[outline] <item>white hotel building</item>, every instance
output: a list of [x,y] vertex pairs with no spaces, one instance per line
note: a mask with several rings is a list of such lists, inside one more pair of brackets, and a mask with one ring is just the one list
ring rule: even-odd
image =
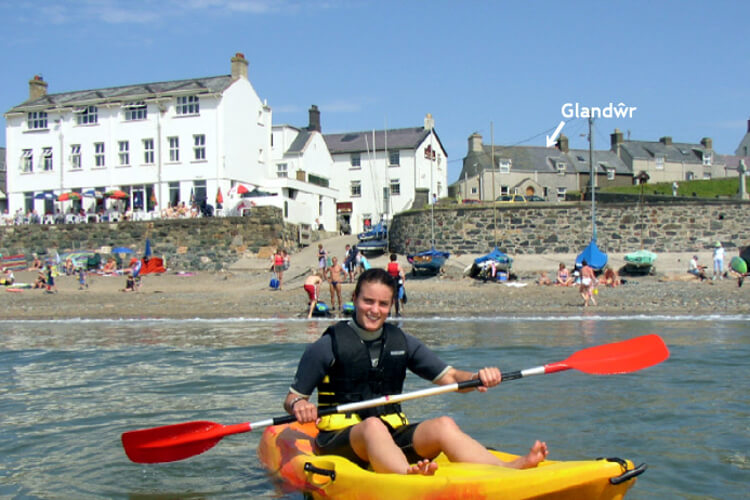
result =
[[[428,118],[425,123],[430,127],[377,132],[375,148],[364,139],[365,133],[322,135],[318,107],[311,107],[308,127],[272,126],[272,110],[255,91],[248,78],[248,62],[240,52],[232,58],[230,75],[48,94],[47,83],[37,76],[29,82],[29,99],[6,112],[7,182],[8,207],[12,215],[19,209],[44,215],[80,202],[56,202],[41,195],[51,193],[121,190],[131,195],[125,203],[137,219],[157,217],[162,208],[204,199],[214,206],[219,190],[224,200],[223,214],[236,214],[241,206],[274,205],[282,209],[287,221],[300,224],[322,223],[329,230],[336,228],[338,214],[349,219],[353,231],[361,231],[366,218],[376,223],[383,214],[392,214],[409,207],[414,198],[414,188],[430,188],[440,196],[446,195],[447,159]],[[274,195],[248,198],[230,195],[240,185]],[[84,198],[81,203],[86,212],[99,209],[112,201]],[[388,168],[384,148],[386,134],[389,142]],[[390,194],[390,209],[385,208],[382,197]]]

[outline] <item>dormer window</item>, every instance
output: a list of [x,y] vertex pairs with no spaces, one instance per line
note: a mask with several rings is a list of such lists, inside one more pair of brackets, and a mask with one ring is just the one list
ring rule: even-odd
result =
[[98,108],[95,106],[86,106],[77,108],[73,112],[76,116],[76,123],[79,125],[83,125],[96,124],[98,121]]
[[144,101],[140,101],[136,102],[132,102],[124,105],[123,107],[125,115],[125,121],[145,120],[147,117],[147,107]]
[[48,129],[48,117],[46,112],[42,111],[36,112],[29,112],[27,116],[27,125],[28,129]]
[[499,172],[502,173],[510,173],[510,169],[512,164],[512,160],[508,159],[501,159],[499,162]]
[[196,96],[181,96],[177,98],[177,107],[176,111],[178,115],[199,115],[199,98]]
[[711,166],[712,164],[712,153],[707,151],[708,152],[704,152],[703,157],[703,165],[706,166]]
[[565,173],[566,167],[566,163],[564,162],[558,162],[556,166],[557,166],[557,171],[559,175],[564,175]]
[[663,170],[664,168],[664,157],[656,157],[655,160],[655,168],[658,170]]

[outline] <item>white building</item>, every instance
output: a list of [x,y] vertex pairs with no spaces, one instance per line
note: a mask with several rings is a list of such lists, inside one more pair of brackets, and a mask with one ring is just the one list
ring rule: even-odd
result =
[[[8,206],[11,211],[49,213],[54,211],[54,201],[39,199],[41,193],[83,192],[93,189],[100,191],[119,189],[131,195],[126,203],[136,213],[158,213],[158,209],[194,199],[214,203],[221,189],[225,210],[232,210],[239,203],[256,203],[256,199],[230,198],[230,189],[240,184],[272,192],[277,195],[257,198],[257,204],[274,204],[284,209],[290,222],[314,223],[312,203],[320,214],[328,212],[327,223],[335,223],[335,191],[300,180],[278,177],[277,164],[272,159],[272,109],[261,100],[248,79],[248,62],[240,52],[231,59],[231,75],[47,94],[47,83],[37,76],[29,82],[29,99],[6,113],[6,139],[8,166]],[[83,198],[83,209],[92,210],[105,201]],[[325,172],[310,168],[318,177],[325,178]]]
[[433,117],[428,113],[421,127],[334,134],[325,134],[325,141],[332,157],[334,166],[333,185],[339,192],[337,211],[341,219],[350,225],[353,233],[362,232],[369,223],[373,225],[382,220],[389,221],[394,214],[412,207],[417,189],[427,189],[431,200],[434,194],[438,199],[447,195],[447,155],[435,131]]

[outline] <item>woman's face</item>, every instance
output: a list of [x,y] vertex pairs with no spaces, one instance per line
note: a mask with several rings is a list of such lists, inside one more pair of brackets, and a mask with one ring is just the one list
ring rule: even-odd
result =
[[356,309],[356,315],[357,323],[367,331],[376,331],[382,327],[389,313],[393,299],[393,289],[383,283],[375,282],[366,282],[362,284],[359,294],[354,297],[354,305]]

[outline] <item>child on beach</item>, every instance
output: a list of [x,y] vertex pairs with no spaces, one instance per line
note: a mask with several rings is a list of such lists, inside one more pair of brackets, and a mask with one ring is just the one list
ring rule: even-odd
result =
[[319,289],[322,282],[322,279],[320,275],[320,271],[319,271],[307,277],[304,283],[303,288],[308,295],[309,303],[308,318],[311,318],[314,309],[317,304],[318,300]]
[[77,272],[78,272],[79,290],[88,289],[87,277],[87,273],[84,267],[80,265]]
[[48,263],[46,267],[46,283],[47,287],[46,289],[47,293],[57,293],[58,291],[54,279],[54,273],[53,266]]

